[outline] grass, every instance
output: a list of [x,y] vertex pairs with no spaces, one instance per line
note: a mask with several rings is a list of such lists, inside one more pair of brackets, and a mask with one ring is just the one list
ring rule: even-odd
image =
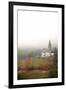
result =
[[[32,63],[27,65],[27,63],[26,60],[20,60],[20,61],[18,61],[18,77],[17,78],[18,78],[18,80],[21,80],[22,79],[56,78],[58,76],[58,72],[57,72],[57,64],[54,64],[54,62],[53,62],[53,57],[47,57],[47,58],[32,58]],[[29,68],[28,68],[29,65]],[[26,65],[27,65],[27,66]]]
[[50,72],[46,71],[36,70],[30,70],[32,71],[21,72],[18,74],[18,78],[19,80],[22,79],[34,79],[43,78],[47,78],[49,74],[48,73]]

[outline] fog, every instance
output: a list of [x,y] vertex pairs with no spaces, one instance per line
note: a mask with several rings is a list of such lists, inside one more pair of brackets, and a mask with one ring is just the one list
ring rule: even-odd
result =
[[18,47],[22,47],[27,48],[25,47],[30,48],[41,48],[49,46],[48,45],[49,40],[51,40],[51,42],[53,46],[57,45],[58,34],[57,21],[57,13],[55,12],[41,12],[37,11],[39,12],[29,11],[19,11],[18,14]]

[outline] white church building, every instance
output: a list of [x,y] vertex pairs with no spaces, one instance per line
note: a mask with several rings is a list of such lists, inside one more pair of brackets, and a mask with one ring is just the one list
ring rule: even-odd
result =
[[47,50],[43,49],[41,53],[41,56],[42,58],[45,57],[53,56],[54,54],[52,51],[51,41],[49,39],[48,49]]

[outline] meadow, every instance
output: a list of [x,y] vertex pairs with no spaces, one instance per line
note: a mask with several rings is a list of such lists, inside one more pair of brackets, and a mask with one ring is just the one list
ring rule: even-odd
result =
[[27,79],[34,79],[47,78],[54,78],[58,77],[58,67],[57,69],[58,65],[57,67],[57,61],[55,64],[55,60],[53,60],[57,58],[53,56],[48,56],[50,57],[43,57],[45,58],[39,57],[31,57],[30,60],[23,60],[25,59],[18,60],[18,76],[17,74],[18,78],[17,76],[18,80]]

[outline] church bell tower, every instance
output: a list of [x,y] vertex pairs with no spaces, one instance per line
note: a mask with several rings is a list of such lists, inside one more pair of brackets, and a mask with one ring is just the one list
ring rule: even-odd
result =
[[49,39],[48,50],[49,48],[49,53],[51,53],[51,41]]

